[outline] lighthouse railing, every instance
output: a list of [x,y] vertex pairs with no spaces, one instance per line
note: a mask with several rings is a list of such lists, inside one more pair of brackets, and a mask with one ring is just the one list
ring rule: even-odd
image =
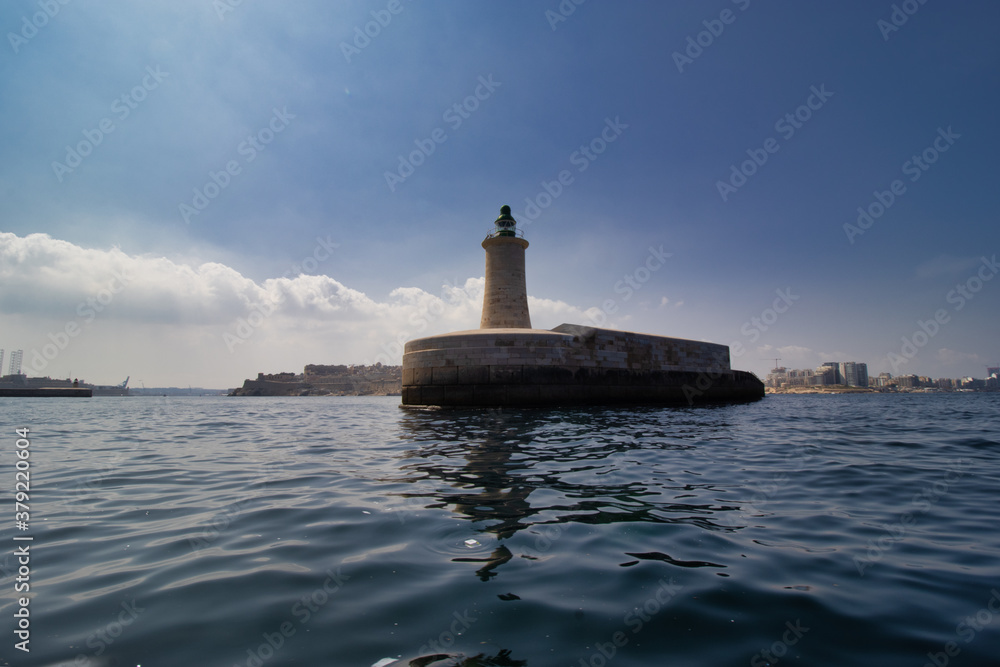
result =
[[497,228],[495,227],[490,229],[490,230],[486,236],[486,239],[500,237],[508,237],[523,238],[524,236],[522,230],[515,228]]

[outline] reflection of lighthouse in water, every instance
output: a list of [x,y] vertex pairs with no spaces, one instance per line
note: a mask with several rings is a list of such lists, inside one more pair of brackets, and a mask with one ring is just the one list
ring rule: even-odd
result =
[[[471,524],[441,535],[427,535],[438,551],[457,563],[477,563],[476,576],[485,581],[497,575],[497,568],[514,559],[535,560],[564,552],[578,537],[564,537],[581,524],[650,523],[694,525],[711,531],[731,531],[732,513],[741,509],[737,506],[678,501],[682,497],[691,497],[693,488],[673,485],[667,477],[654,484],[633,482],[628,475],[615,475],[609,462],[650,445],[650,441],[634,433],[634,414],[611,411],[577,413],[567,422],[560,421],[560,433],[551,432],[551,412],[510,414],[502,411],[463,411],[442,419],[436,411],[406,413],[400,424],[417,449],[405,453],[412,462],[402,469],[415,491],[405,494],[425,509],[449,507],[456,518],[465,518]],[[641,543],[622,545],[623,560],[636,558],[662,561],[683,567],[714,566],[702,561],[677,561]],[[693,445],[663,442],[660,434],[648,435],[658,450],[695,450]],[[596,472],[584,483],[578,482],[574,472],[583,469]],[[472,548],[462,543],[471,534],[480,534]],[[682,429],[690,427],[685,416],[672,424]],[[536,489],[545,492],[532,504],[528,498]],[[665,492],[675,499],[666,505],[658,500]],[[433,492],[417,491],[426,484],[434,485]]]
[[[481,563],[475,573],[483,582],[497,575],[496,569],[514,558],[512,551],[499,541],[511,538],[519,531],[534,526],[529,517],[536,513],[526,498],[537,488],[513,470],[522,468],[521,462],[512,459],[530,440],[531,424],[518,421],[518,428],[501,413],[493,413],[486,419],[480,414],[469,430],[483,430],[484,422],[488,432],[466,443],[459,458],[452,452],[442,452],[413,466],[423,475],[446,482],[449,488],[435,493],[435,499],[451,506],[454,513],[468,518],[476,532],[492,535],[497,541],[491,552],[466,555],[451,554],[453,563]],[[406,422],[417,431],[448,429],[448,424],[432,420],[424,422],[426,415],[418,413]],[[448,457],[442,464],[441,454]]]

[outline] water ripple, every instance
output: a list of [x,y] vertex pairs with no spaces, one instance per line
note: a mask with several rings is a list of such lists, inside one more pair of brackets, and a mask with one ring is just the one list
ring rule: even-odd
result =
[[[959,624],[987,607],[1000,581],[1000,533],[996,532],[1000,400],[993,394],[922,396],[782,396],[752,404],[691,409],[408,410],[391,398],[285,399],[108,398],[83,401],[0,399],[33,429],[32,656],[18,664],[199,665],[371,665],[384,658],[467,665],[594,665],[615,646],[614,666],[744,664],[777,646],[787,663],[913,665],[957,641],[962,664],[990,664],[1000,652],[1000,622],[969,635]],[[17,570],[9,549],[0,560],[5,576]],[[17,601],[0,597],[0,614],[12,614]]]

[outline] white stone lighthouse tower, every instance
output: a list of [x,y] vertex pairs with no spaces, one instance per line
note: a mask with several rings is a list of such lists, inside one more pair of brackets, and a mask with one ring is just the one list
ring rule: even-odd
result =
[[495,227],[481,244],[486,252],[485,289],[480,329],[509,328],[531,329],[526,290],[525,263],[525,250],[529,245],[517,228],[509,206],[504,205],[495,223]]

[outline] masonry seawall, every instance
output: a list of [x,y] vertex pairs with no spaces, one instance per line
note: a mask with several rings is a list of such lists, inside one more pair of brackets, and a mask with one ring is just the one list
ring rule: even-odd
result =
[[668,403],[673,404],[714,401],[751,400],[763,397],[763,384],[753,374],[730,370],[728,346],[712,343],[565,324],[552,330],[502,329],[464,331],[410,341],[404,349],[402,399],[403,405],[440,405],[483,406]]

